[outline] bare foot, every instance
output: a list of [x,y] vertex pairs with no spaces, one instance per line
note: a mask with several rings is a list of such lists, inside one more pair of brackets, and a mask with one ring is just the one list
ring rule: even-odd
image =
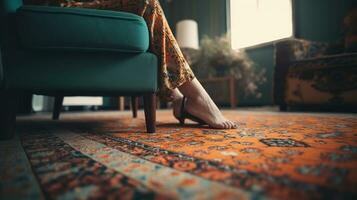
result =
[[[237,124],[236,123],[225,118],[211,98],[207,95],[204,96],[206,97],[200,96],[199,96],[192,98],[187,98],[187,100],[185,106],[185,111],[196,117],[200,118],[201,119],[209,125],[210,127],[220,129],[230,129],[237,128]],[[173,102],[173,113],[176,118],[180,118],[180,112],[182,100],[182,98],[178,98],[180,99],[175,99]]]
[[181,111],[181,107],[183,96],[184,96],[188,99],[185,103],[185,111],[190,114],[200,119],[209,125],[210,127],[220,129],[230,129],[239,127],[235,122],[229,120],[224,117],[216,105],[202,86],[196,78],[191,81],[186,82],[174,90],[172,94],[173,102],[173,113],[176,118],[180,118]]

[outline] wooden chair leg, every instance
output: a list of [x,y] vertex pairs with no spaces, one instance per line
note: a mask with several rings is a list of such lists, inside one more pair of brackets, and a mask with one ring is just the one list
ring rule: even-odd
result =
[[144,95],[144,110],[145,114],[146,128],[148,133],[155,133],[156,131],[156,95],[155,93],[152,93]]
[[287,111],[288,109],[288,108],[286,104],[280,104],[279,106],[279,110],[283,112]]
[[136,96],[132,96],[131,99],[131,105],[133,116],[133,118],[137,118],[138,104],[138,98]]
[[55,100],[53,111],[52,119],[54,120],[58,120],[60,115],[60,113],[62,106],[64,97],[62,96],[57,96],[56,95]]
[[119,97],[119,102],[118,103],[119,105],[118,106],[120,111],[126,110],[125,109],[125,97]]
[[15,134],[16,117],[16,113],[17,97],[13,94],[12,94],[5,92],[0,92],[0,140],[9,139],[13,138]]

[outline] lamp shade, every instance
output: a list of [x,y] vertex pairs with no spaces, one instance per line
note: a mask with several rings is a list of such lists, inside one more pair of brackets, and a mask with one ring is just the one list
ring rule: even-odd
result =
[[181,20],[183,21],[179,21],[176,25],[176,38],[178,43],[181,48],[188,48],[197,49],[199,48],[198,29],[198,25],[196,21],[192,20]]

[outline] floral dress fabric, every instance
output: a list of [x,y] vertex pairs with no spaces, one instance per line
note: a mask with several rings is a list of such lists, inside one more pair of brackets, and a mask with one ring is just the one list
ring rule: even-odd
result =
[[25,5],[45,5],[50,6],[73,7],[100,9],[128,12],[142,16],[147,23],[150,35],[150,44],[149,51],[153,53],[158,57],[160,66],[159,73],[159,95],[166,100],[171,100],[171,91],[186,82],[194,79],[194,75],[183,55],[169,26],[162,9],[158,0],[24,0]]

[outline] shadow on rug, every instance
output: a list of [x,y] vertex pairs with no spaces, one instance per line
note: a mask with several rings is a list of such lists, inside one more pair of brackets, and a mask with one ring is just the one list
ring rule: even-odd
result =
[[89,198],[154,199],[260,199],[268,198],[277,199],[357,199],[357,117],[352,115],[323,115],[249,112],[226,112],[227,117],[240,123],[240,128],[233,130],[216,130],[199,127],[192,124],[184,127],[178,126],[169,112],[158,112],[158,131],[154,134],[146,134],[143,118],[133,119],[128,116],[84,116],[66,117],[60,121],[56,122],[45,119],[23,120],[18,122],[18,139],[0,142],[0,168],[1,172],[0,197],[37,198],[85,199]]

